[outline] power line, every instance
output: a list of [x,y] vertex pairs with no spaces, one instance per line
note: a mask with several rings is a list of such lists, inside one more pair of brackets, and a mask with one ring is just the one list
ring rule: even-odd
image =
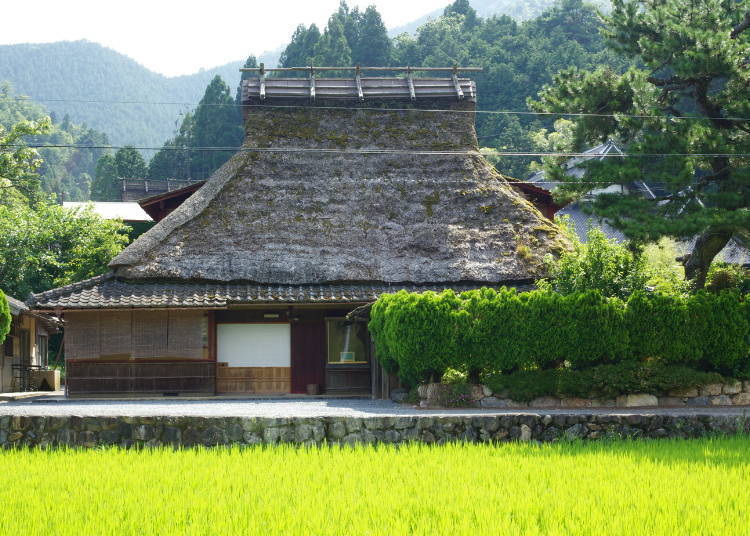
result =
[[498,115],[544,116],[571,117],[621,118],[644,119],[693,120],[721,120],[739,122],[749,122],[750,118],[740,117],[666,116],[660,115],[612,113],[558,112],[542,112],[523,110],[456,110],[412,108],[345,107],[331,106],[287,105],[255,104],[219,103],[192,103],[180,102],[95,100],[77,99],[48,99],[20,97],[16,97],[15,100],[24,101],[74,103],[101,104],[152,105],[168,105],[197,107],[202,106],[234,107],[243,108],[266,108],[295,109],[299,108],[310,109],[357,110],[388,112],[458,113],[463,114]]
[[89,149],[94,150],[132,148],[138,150],[201,151],[208,152],[221,151],[271,153],[312,153],[335,154],[383,154],[406,155],[458,155],[481,156],[488,154],[496,156],[523,157],[558,157],[573,158],[577,157],[606,158],[623,157],[627,158],[676,157],[727,158],[750,158],[750,153],[617,153],[595,154],[580,152],[525,152],[503,151],[453,151],[415,150],[383,149],[345,149],[290,147],[232,147],[224,146],[208,147],[134,146],[55,144],[7,144],[2,146],[20,148],[26,147],[39,149],[54,148]]

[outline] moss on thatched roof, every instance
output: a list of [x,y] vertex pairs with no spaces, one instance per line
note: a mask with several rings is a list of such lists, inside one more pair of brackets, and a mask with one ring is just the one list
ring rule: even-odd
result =
[[[249,281],[264,283],[299,284],[356,281],[407,282],[417,283],[466,281],[491,283],[532,279],[544,275],[544,255],[559,253],[565,244],[556,227],[515,191],[478,152],[473,113],[445,113],[421,110],[357,109],[333,107],[320,102],[308,107],[253,107],[248,114],[245,150],[237,153],[190,199],[123,251],[110,265],[120,277],[182,280]],[[473,102],[460,101],[440,105],[465,112],[473,111]],[[296,149],[292,152],[253,152],[253,148]],[[400,153],[362,154],[361,150],[396,150]]]

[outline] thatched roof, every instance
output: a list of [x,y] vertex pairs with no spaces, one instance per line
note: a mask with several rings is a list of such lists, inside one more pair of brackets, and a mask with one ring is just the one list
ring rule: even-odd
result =
[[[490,283],[527,280],[544,275],[543,257],[565,247],[557,228],[509,185],[478,152],[472,101],[454,99],[437,102],[364,104],[319,101],[308,105],[279,106],[278,102],[249,109],[244,147],[180,207],[129,246],[110,263],[117,277],[131,279],[242,281],[270,284],[313,284],[343,282],[429,283],[442,282]],[[451,110],[447,112],[426,111],[438,107]]]

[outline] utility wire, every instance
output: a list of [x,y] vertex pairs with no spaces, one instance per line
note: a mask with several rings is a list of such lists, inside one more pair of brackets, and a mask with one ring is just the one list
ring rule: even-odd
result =
[[365,154],[426,155],[459,155],[482,156],[486,154],[497,156],[522,157],[563,157],[567,158],[580,157],[600,158],[621,157],[631,158],[670,157],[734,158],[750,158],[750,153],[642,153],[638,154],[618,153],[595,154],[580,152],[538,152],[488,151],[484,153],[477,151],[442,151],[420,150],[376,149],[343,149],[321,148],[287,147],[228,147],[224,146],[212,147],[178,147],[164,146],[160,147],[140,146],[90,145],[60,144],[7,144],[0,147],[8,147],[21,148],[25,147],[38,149],[53,148],[88,149],[94,150],[132,148],[138,150],[200,151],[210,152],[223,151],[269,153],[313,153],[336,154]]
[[83,145],[67,144],[7,144],[2,147],[57,148],[92,149],[113,149],[132,148],[138,150],[200,151],[212,152],[217,151],[281,153],[316,153],[339,154],[386,154],[409,155],[465,155],[482,156],[486,154],[501,156],[542,157],[588,157],[592,158],[615,157],[713,157],[721,158],[734,157],[750,158],[750,153],[643,153],[637,154],[617,153],[595,154],[580,152],[529,152],[497,151],[491,150],[484,153],[477,151],[443,151],[421,150],[375,149],[343,149],[321,148],[287,147],[244,147],[216,146],[177,147],[165,146],[160,147],[148,146]]
[[460,110],[405,108],[351,107],[327,106],[289,105],[219,103],[198,103],[174,102],[140,101],[91,100],[77,99],[33,99],[25,97],[15,97],[16,100],[23,101],[74,103],[103,104],[153,105],[198,106],[211,106],[249,108],[266,108],[295,109],[299,108],[312,109],[357,110],[388,112],[412,112],[502,115],[545,116],[572,117],[623,118],[646,119],[702,120],[721,120],[743,122],[750,122],[750,118],[742,117],[731,117],[673,116],[628,114],[620,113],[615,114],[601,113],[567,112],[546,112],[503,110]]

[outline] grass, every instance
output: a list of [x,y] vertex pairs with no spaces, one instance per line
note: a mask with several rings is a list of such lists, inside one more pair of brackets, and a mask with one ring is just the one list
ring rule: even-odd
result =
[[682,441],[563,443],[550,445],[512,444],[497,446],[456,444],[441,446],[372,447],[307,449],[290,447],[172,450],[24,450],[0,452],[0,533],[17,535],[202,534],[279,534],[402,535],[421,534],[669,535],[748,534],[747,506],[750,501],[750,438],[741,437]]

